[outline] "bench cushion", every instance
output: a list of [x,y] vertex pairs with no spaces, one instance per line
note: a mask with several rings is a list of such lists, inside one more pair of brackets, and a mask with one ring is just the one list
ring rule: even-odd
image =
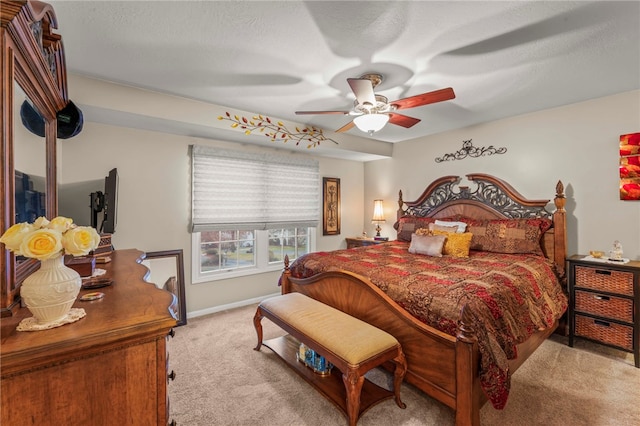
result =
[[390,334],[367,323],[300,293],[290,293],[274,297],[261,301],[260,306],[334,353],[351,365],[357,365],[385,351],[398,345],[398,341]]

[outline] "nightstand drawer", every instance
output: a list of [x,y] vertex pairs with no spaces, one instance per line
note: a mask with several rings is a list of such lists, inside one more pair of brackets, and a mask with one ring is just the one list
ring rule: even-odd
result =
[[575,286],[585,288],[633,296],[633,272],[611,270],[603,268],[575,266]]
[[580,336],[595,340],[622,348],[630,351],[633,350],[633,327],[621,325],[616,323],[600,320],[580,315],[575,315],[575,332],[576,336]]
[[631,323],[633,322],[633,301],[629,299],[589,292],[577,290],[575,292],[575,310],[580,312],[592,314],[608,318],[624,321]]

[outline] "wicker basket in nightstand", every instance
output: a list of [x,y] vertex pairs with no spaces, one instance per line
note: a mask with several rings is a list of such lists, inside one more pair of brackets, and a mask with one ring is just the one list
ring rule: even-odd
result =
[[636,367],[640,368],[640,262],[636,261],[620,264],[609,262],[605,263],[585,260],[585,256],[576,255],[568,259],[568,271],[570,300],[569,309],[569,345],[573,346],[574,338],[578,337],[587,339],[633,353]]

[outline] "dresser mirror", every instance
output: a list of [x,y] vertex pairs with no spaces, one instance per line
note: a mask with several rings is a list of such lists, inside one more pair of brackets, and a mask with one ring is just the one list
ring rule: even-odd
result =
[[[26,95],[18,84],[14,81],[13,112],[13,134],[14,182],[14,223],[25,222],[33,222],[37,217],[46,216],[46,198],[47,194],[46,177],[46,142],[45,138],[32,133],[23,125],[20,112],[23,103],[30,103],[32,109],[33,102]],[[17,257],[16,261],[19,265],[25,258]]]
[[[54,217],[57,213],[57,126],[56,113],[68,104],[65,61],[61,37],[52,31],[58,26],[52,6],[39,1],[9,2],[3,0],[0,8],[2,31],[2,91],[1,111],[2,115],[2,138],[0,150],[3,154],[0,170],[2,193],[0,200],[0,233],[16,223],[18,211],[16,201],[16,171],[28,174],[19,169],[32,170],[31,174],[42,178],[38,184],[33,183],[33,187],[43,189],[40,197],[47,217]],[[10,316],[19,309],[19,286],[25,278],[39,267],[39,262],[32,259],[19,259],[2,247],[0,259],[1,280],[0,284],[0,316]],[[27,99],[44,121],[44,137],[39,137],[29,132],[22,124],[20,116],[21,105]]]

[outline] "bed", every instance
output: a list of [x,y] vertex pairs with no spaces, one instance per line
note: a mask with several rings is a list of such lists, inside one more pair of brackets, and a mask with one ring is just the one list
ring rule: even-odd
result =
[[[503,408],[507,400],[511,375],[557,327],[567,305],[565,282],[566,235],[563,184],[557,182],[553,213],[548,211],[549,200],[528,200],[507,183],[487,174],[470,174],[465,176],[474,187],[461,186],[459,176],[445,176],[431,183],[416,201],[404,202],[400,191],[396,226],[398,239],[387,243],[330,252],[316,252],[302,256],[290,265],[287,258],[280,282],[283,293],[300,292],[387,331],[400,341],[407,359],[408,369],[405,380],[455,411],[456,425],[479,425],[479,409],[488,401],[497,409]],[[417,234],[436,221],[461,222],[467,225],[466,239],[472,238],[466,254],[437,256],[409,253]],[[457,239],[453,232],[444,234],[447,241]],[[526,240],[510,240],[515,235]],[[510,242],[503,251],[504,241]]]

